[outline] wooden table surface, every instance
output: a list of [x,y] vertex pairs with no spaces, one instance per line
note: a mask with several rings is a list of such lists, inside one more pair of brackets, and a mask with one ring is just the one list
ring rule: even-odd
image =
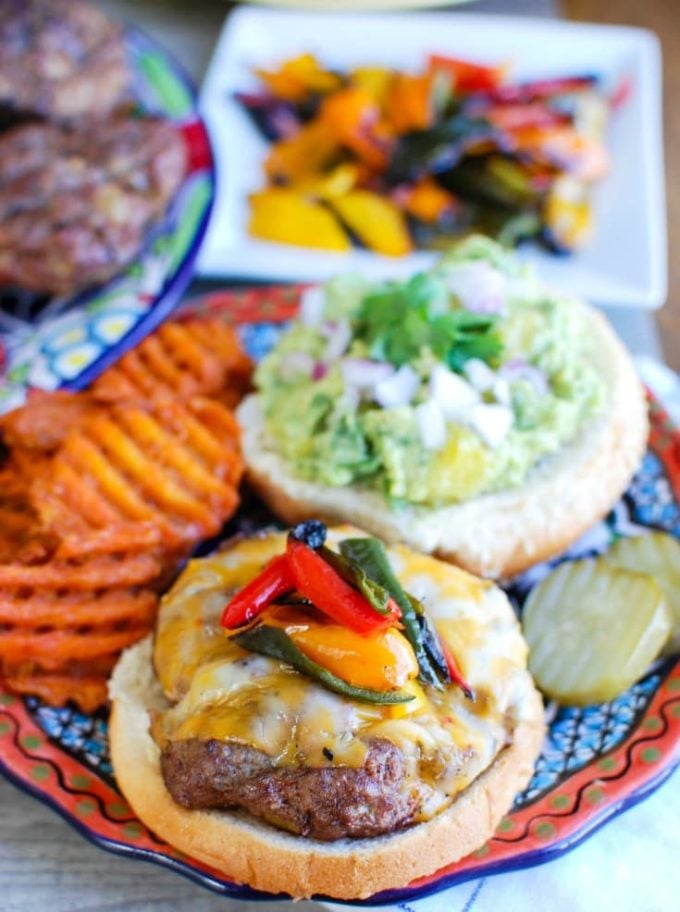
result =
[[680,242],[680,104],[677,100],[680,96],[680,3],[676,0],[561,0],[564,11],[571,19],[623,24],[652,29],[660,38],[663,54],[665,154],[666,162],[666,180],[669,238],[669,292],[667,305],[655,314],[666,362],[680,372],[680,259],[673,254]]
[[[312,912],[321,908],[317,903],[269,903],[253,904],[228,902],[165,870],[110,855],[92,846],[70,828],[55,813],[14,788],[0,777],[0,912],[25,912],[44,909],[55,912],[150,912],[171,909],[189,910],[196,912],[253,912],[271,909],[277,912]],[[671,244],[680,234],[680,110],[667,102],[680,93],[680,56],[671,49],[680,47],[680,4],[670,0],[564,0],[567,13],[574,18],[624,22],[655,28],[660,32],[665,51],[667,154]],[[102,0],[97,4],[112,12],[137,21],[178,53],[196,78],[200,80],[228,5],[216,0]],[[667,357],[676,370],[680,368],[680,263],[674,264],[671,256],[670,305],[658,315]],[[471,7],[547,15],[556,13],[556,4],[549,0],[487,0]]]

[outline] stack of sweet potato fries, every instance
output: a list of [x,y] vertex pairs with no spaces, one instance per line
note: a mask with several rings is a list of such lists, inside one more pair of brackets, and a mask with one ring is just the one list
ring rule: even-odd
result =
[[152,630],[159,593],[198,541],[217,533],[236,508],[242,471],[236,422],[230,409],[248,386],[251,366],[234,333],[217,319],[167,323],[107,371],[85,392],[38,393],[20,408],[0,419],[4,458],[0,472],[0,669],[8,685],[17,692],[35,694],[56,706],[72,699],[88,712],[106,701],[106,681],[120,651]]

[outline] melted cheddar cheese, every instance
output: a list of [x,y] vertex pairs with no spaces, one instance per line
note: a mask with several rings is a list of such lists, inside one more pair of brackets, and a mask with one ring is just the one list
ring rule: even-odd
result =
[[[285,533],[272,533],[262,537],[235,541],[225,552],[191,562],[161,604],[154,649],[154,666],[170,705],[154,728],[159,740],[196,738],[239,741],[267,753],[279,765],[363,765],[369,741],[383,737],[401,748],[407,765],[406,787],[419,797],[420,819],[427,819],[450,803],[454,796],[482,772],[511,738],[527,679],[526,648],[510,605],[500,589],[457,568],[399,546],[388,547],[389,559],[404,588],[422,602],[443,638],[447,640],[463,674],[477,695],[471,703],[455,685],[442,692],[413,684],[416,700],[397,706],[379,706],[355,701],[330,692],[279,661],[246,652],[229,640],[218,620],[229,598],[285,547]],[[343,527],[329,531],[329,547],[358,530]]]

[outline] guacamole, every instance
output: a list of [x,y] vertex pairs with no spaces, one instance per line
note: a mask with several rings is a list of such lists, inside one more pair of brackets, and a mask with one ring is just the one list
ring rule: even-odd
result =
[[484,493],[519,486],[538,461],[570,442],[605,405],[605,385],[594,365],[584,313],[575,302],[548,289],[512,254],[486,238],[472,237],[460,243],[431,270],[403,282],[372,283],[357,276],[339,277],[305,294],[300,316],[258,367],[255,378],[270,439],[298,476],[336,487],[361,483],[380,489],[393,504],[406,503],[440,507]]

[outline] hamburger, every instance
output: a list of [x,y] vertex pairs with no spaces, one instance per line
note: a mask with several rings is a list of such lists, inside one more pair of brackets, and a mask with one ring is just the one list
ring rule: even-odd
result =
[[155,636],[125,652],[111,678],[110,753],[118,786],[141,820],[170,844],[237,881],[262,890],[303,898],[319,894],[353,900],[405,885],[481,847],[530,778],[544,732],[542,702],[526,669],[526,647],[507,597],[493,584],[399,544],[388,547],[348,526],[327,531],[320,522],[306,522],[289,533],[273,532],[232,541],[217,555],[192,561],[162,602]]
[[352,522],[389,542],[400,541],[487,577],[509,576],[560,552],[609,511],[626,488],[644,453],[648,428],[645,395],[630,358],[602,315],[581,301],[545,286],[513,255],[486,238],[472,237],[458,245],[431,271],[402,282],[372,283],[357,277],[342,277],[304,293],[300,315],[260,364],[255,375],[256,392],[238,408],[244,457],[250,482],[277,515],[289,525],[314,515],[331,522]]

